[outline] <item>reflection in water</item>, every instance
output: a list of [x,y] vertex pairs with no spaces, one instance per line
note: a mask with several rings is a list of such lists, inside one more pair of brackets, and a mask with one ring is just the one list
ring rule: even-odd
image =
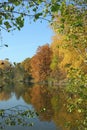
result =
[[82,119],[80,114],[79,113],[75,111],[72,113],[68,112],[67,109],[67,101],[66,103],[67,99],[67,95],[59,91],[59,92],[56,93],[55,91],[51,99],[52,105],[54,112],[53,119],[57,126],[59,126],[63,129],[61,130],[79,130],[78,127],[78,123],[75,122],[81,119]]
[[10,127],[8,126],[7,125],[6,130],[17,130],[15,129],[24,130],[60,130],[79,130],[78,127],[78,121],[82,119],[82,115],[76,111],[72,113],[67,112],[67,95],[61,91],[57,89],[53,89],[46,86],[41,85],[37,85],[31,86],[20,83],[16,83],[17,84],[13,85],[14,84],[6,86],[0,91],[0,107],[1,109],[4,103],[6,105],[4,106],[5,110],[8,106],[9,104],[9,102],[11,107],[18,105],[28,106],[30,108],[28,109],[35,110],[38,114],[40,116],[36,116],[32,119],[31,117],[30,120],[35,124],[31,127],[27,127],[18,126],[18,125]]
[[[39,114],[39,111],[40,113],[40,119],[46,121],[51,121],[52,120],[53,112],[52,105],[51,104],[51,100],[50,100],[52,95],[51,94],[49,90],[47,89],[47,85],[46,87],[44,86],[37,86],[37,85],[33,87],[31,91],[31,105],[32,103],[34,107]],[[42,109],[42,112],[40,112],[41,111]]]
[[11,92],[12,94],[12,88],[15,86],[12,84],[8,85],[10,84],[7,85],[0,89],[0,101],[5,101],[9,100],[12,96]]
[[6,100],[5,101],[9,99],[10,97],[11,99],[11,94],[9,94],[6,92],[2,91],[1,93],[0,91],[0,101]]

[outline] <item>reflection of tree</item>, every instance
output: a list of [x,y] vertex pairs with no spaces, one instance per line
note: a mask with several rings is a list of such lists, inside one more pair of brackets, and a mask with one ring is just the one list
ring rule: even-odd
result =
[[1,92],[0,93],[0,101],[7,100],[11,98],[11,93],[8,93],[3,91]]
[[[11,98],[11,92],[14,92],[16,96],[16,97],[18,100],[21,96],[27,104],[32,104],[39,115],[40,120],[45,121],[49,121],[53,120],[58,127],[59,125],[62,129],[63,130],[73,130],[73,126],[76,130],[82,125],[78,124],[82,121],[80,120],[84,120],[83,117],[83,115],[76,110],[72,112],[66,111],[70,108],[66,107],[69,105],[67,101],[67,95],[64,91],[64,93],[58,88],[57,90],[53,89],[50,89],[46,86],[38,85],[32,86],[28,86],[24,84],[15,82],[15,88],[14,85],[11,84],[11,87],[10,85],[4,86],[2,90],[0,92],[0,100],[7,100]],[[72,103],[74,99],[74,97],[73,96]],[[4,111],[0,111],[2,115],[2,113]],[[22,109],[21,107],[20,111]],[[65,127],[66,125],[67,127],[67,128]],[[84,129],[79,129],[82,130]],[[12,114],[11,112],[10,114]]]
[[68,103],[67,102],[67,94],[62,94],[64,93],[59,91],[59,95],[58,93],[54,93],[51,100],[53,109],[54,109],[54,112],[53,119],[57,126],[59,126],[63,129],[61,130],[77,130],[79,126],[79,121],[82,120],[82,115],[76,111],[75,111],[71,113],[66,110],[68,110],[67,107]]
[[[31,126],[35,123],[31,120],[33,120],[33,118],[37,117],[37,113],[35,111],[31,110],[30,109],[29,107],[21,105],[22,106],[17,106],[5,109],[0,109],[0,130],[3,129],[4,129],[8,126],[17,126],[15,125],[24,126]],[[13,86],[8,85],[3,87],[3,88],[0,92],[0,100],[9,100],[11,97],[11,93],[14,92],[16,96],[16,98],[20,98],[21,96],[24,97],[25,93],[29,91],[27,91],[29,88],[27,86],[21,83],[21,84],[17,82],[15,84],[15,88],[13,84]],[[28,94],[27,98],[29,96]]]
[[17,99],[20,99],[21,95],[23,97],[28,90],[29,88],[27,85],[19,82],[17,82],[9,84],[5,83],[7,84],[2,84],[3,86],[4,87],[0,89],[0,100],[9,100],[7,99],[11,98],[11,93],[14,92]]
[[29,88],[27,88],[22,97],[23,97],[24,101],[28,104],[32,103],[31,102],[31,97],[30,92],[31,94],[31,89],[32,89],[30,85]]
[[7,100],[9,100],[11,97],[11,93],[13,90],[14,86],[11,82],[11,84],[9,84],[5,83],[7,84],[2,84],[3,87],[0,89],[0,101]]
[[24,94],[27,90],[28,89],[26,85],[22,83],[18,82],[16,82],[15,85],[14,91],[17,99],[18,99],[22,96],[24,95]]
[[[51,96],[50,92],[46,87],[42,86],[39,86],[37,85],[33,87],[31,91],[31,102],[35,108],[38,113],[39,111],[41,120],[47,120],[48,121],[52,119],[53,113],[53,112],[50,100]],[[41,110],[45,108],[47,110],[45,111],[40,113]]]

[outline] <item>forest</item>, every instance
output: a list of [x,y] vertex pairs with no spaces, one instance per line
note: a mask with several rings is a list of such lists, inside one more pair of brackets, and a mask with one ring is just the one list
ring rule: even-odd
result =
[[[46,43],[45,42],[43,46],[38,46],[36,53],[32,58],[28,57],[23,61],[24,62],[11,64],[8,59],[4,60],[0,60],[0,87],[2,87],[10,82],[14,82],[16,81],[26,83],[34,83],[42,84],[40,85],[46,84],[52,88],[49,89],[54,89],[50,86],[54,86],[58,89],[62,88],[61,89],[61,91],[67,93],[66,102],[69,104],[66,106],[66,110],[71,113],[76,112],[78,116],[79,115],[83,117],[83,120],[77,120],[78,128],[78,130],[86,130],[87,128],[87,1],[85,0],[72,0],[67,3],[66,1],[58,0],[60,1],[54,0],[52,0],[48,2],[46,2],[42,0],[38,0],[38,3],[34,0],[28,4],[34,12],[33,16],[33,20],[35,21],[41,18],[46,19],[50,22],[50,27],[54,32],[54,36],[52,37],[52,41],[50,44]],[[29,15],[28,12],[22,13],[19,12],[19,16],[15,18],[15,15],[10,15],[16,10],[14,10],[16,5],[18,8],[21,3],[23,7],[24,6],[22,2],[22,0],[19,2],[18,0],[13,2],[12,0],[7,0],[13,4],[12,9],[10,4],[3,3],[5,5],[1,5],[2,3],[0,3],[0,7],[4,9],[4,11],[0,13],[0,25],[1,29],[5,28],[9,33],[12,29],[16,29],[20,30],[24,25],[24,17]],[[40,5],[42,7],[40,11],[40,13],[38,9]],[[51,17],[52,16],[49,20],[48,17],[49,13]],[[51,103],[54,103],[56,99],[52,99],[55,100]],[[53,96],[54,98],[57,96]],[[44,8],[44,13],[43,11]],[[5,12],[7,11],[8,13]],[[33,98],[32,101],[33,103]]]

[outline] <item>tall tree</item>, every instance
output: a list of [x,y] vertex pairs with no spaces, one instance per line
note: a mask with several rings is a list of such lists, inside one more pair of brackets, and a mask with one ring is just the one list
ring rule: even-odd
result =
[[35,54],[31,60],[31,64],[32,70],[31,68],[33,78],[37,81],[44,81],[49,77],[51,69],[50,68],[51,60],[52,52],[48,44],[38,47],[36,54],[36,56]]
[[[54,47],[56,51],[53,51],[54,53],[53,61],[51,66],[52,68],[56,66],[55,65],[59,64],[59,67],[63,68],[62,69],[66,68],[66,71],[71,65],[71,67],[75,67],[75,68],[79,67],[85,71],[86,71],[87,65],[87,31],[87,14],[86,1],[83,2],[85,3],[83,6],[82,2],[84,1],[78,1],[76,5],[75,3],[77,1],[74,1],[74,3],[69,4],[63,3],[61,5],[61,10],[59,14],[55,14],[54,22],[52,28],[53,26],[53,29],[56,34],[54,37],[53,42],[51,46],[52,46],[52,50],[54,50]],[[79,4],[81,5],[77,6]],[[59,59],[63,58],[62,59],[62,60]],[[57,59],[58,61],[58,62],[56,61]],[[79,3],[80,2],[82,3]]]

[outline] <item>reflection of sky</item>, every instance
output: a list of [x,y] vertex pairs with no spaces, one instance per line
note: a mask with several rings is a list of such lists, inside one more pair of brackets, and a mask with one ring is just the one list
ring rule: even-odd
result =
[[[34,125],[29,127],[15,126],[10,127],[12,126],[8,127],[10,126],[6,126],[5,130],[18,130],[16,129],[21,130],[62,130],[58,128],[57,129],[55,125],[51,120],[50,122],[44,121],[40,121],[39,118],[33,118],[31,119],[30,117],[29,121],[34,123]],[[21,98],[17,100],[16,96],[14,95],[16,94],[12,94],[12,97],[7,101],[0,101],[0,109],[6,109],[19,105],[22,107],[23,106],[27,106],[31,111],[33,108],[33,106],[31,104],[27,105],[22,98]]]
[[18,101],[16,98],[15,94],[13,94],[11,98],[9,100],[5,101],[0,101],[0,109],[4,109],[3,108],[5,109],[19,105],[24,105],[25,107],[25,105],[29,107],[30,110],[32,107],[32,105],[27,105],[21,97]]
[[12,127],[8,127],[4,130],[63,130],[60,128],[56,128],[54,124],[52,123],[54,122],[42,122],[39,120],[35,120],[37,119],[33,120],[34,124],[33,126],[27,127],[16,126]]

